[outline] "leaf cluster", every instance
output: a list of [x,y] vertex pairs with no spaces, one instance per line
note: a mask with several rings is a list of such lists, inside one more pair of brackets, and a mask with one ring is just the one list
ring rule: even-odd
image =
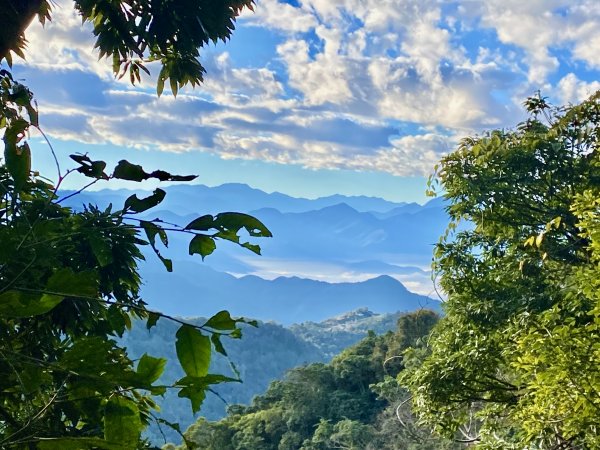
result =
[[[156,236],[165,247],[171,232],[190,233],[190,254],[199,253],[204,257],[214,251],[216,239],[227,239],[258,253],[260,247],[240,240],[239,231],[245,229],[250,237],[270,236],[269,230],[255,218],[244,214],[226,213],[214,217],[202,216],[186,226],[138,219],[135,215],[159,204],[166,194],[160,188],[146,198],[129,197],[121,209],[100,209],[91,204],[77,212],[60,204],[67,198],[58,196],[60,185],[69,174],[78,172],[92,179],[88,185],[111,179],[139,181],[150,178],[166,181],[187,181],[195,177],[173,175],[163,171],[146,172],[142,167],[122,160],[108,176],[105,161],[94,161],[86,155],[72,155],[71,159],[79,165],[63,173],[56,158],[58,180],[55,184],[31,170],[31,153],[27,140],[30,128],[37,128],[37,113],[29,89],[14,81],[10,72],[0,71],[0,130],[3,134],[4,156],[0,167],[0,341],[0,448],[70,448],[133,449],[145,445],[140,434],[152,419],[156,404],[153,398],[171,388],[190,401],[194,412],[198,410],[209,386],[240,379],[208,373],[213,350],[227,357],[221,338],[241,338],[240,323],[257,324],[221,311],[201,324],[193,324],[149,310],[139,294],[141,280],[137,268],[142,256],[141,246],[150,244],[169,271],[173,264],[157,250]],[[161,317],[180,324],[175,344],[177,356],[185,375],[170,385],[157,384],[166,360],[144,354],[135,362],[116,341],[132,325],[132,319],[145,319],[150,330]],[[199,240],[213,243],[210,247],[198,246]]]
[[497,130],[463,140],[455,152],[444,158],[430,184],[432,189],[441,188],[449,203],[448,210],[451,220],[447,233],[436,246],[434,267],[441,287],[447,296],[445,316],[431,334],[429,354],[423,357],[419,366],[406,373],[402,380],[414,395],[414,405],[422,422],[451,437],[475,417],[479,424],[478,431],[468,437],[482,448],[599,448],[597,424],[600,387],[598,372],[599,347],[597,293],[597,234],[600,188],[599,138],[600,122],[600,92],[580,105],[554,108],[538,95],[525,102],[532,116],[513,130]]
[[[94,47],[98,50],[100,58],[106,57],[111,60],[114,74],[120,78],[128,74],[132,84],[141,81],[141,72],[151,75],[147,65],[156,62],[160,67],[157,80],[157,92],[160,96],[167,81],[174,96],[185,85],[195,86],[202,82],[205,69],[199,61],[200,49],[211,43],[226,42],[234,31],[236,18],[245,7],[253,10],[254,0],[228,0],[216,1],[206,0],[154,0],[150,2],[143,0],[75,0],[75,7],[84,23],[91,24],[96,41]],[[51,2],[47,0],[29,0],[23,1],[9,0],[0,15],[0,62],[4,59],[12,66],[11,51],[23,58],[26,43],[25,30],[36,15],[42,23],[51,19]]]

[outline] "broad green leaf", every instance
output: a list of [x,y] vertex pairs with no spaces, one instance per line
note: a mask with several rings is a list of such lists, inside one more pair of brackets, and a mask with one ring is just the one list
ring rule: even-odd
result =
[[177,386],[182,386],[182,387],[178,394],[179,397],[184,397],[190,399],[193,412],[197,412],[200,408],[203,401],[206,395],[206,391],[209,386],[214,384],[218,384],[226,382],[241,382],[241,380],[218,374],[208,374],[202,377],[187,376],[179,380],[174,384]]
[[139,410],[135,402],[127,398],[121,397],[113,397],[107,402],[104,412],[104,430],[105,440],[111,443],[120,444],[124,450],[129,449],[136,449],[138,445],[142,429],[143,429]]
[[211,356],[211,348],[210,339],[198,330],[188,325],[182,325],[176,333],[176,350],[179,361],[186,375],[194,377],[204,377],[208,372]]
[[121,306],[113,304],[108,308],[107,313],[107,318],[112,328],[117,335],[121,337],[130,324],[127,319],[128,319],[127,313]]
[[139,199],[136,194],[134,194],[127,198],[124,204],[124,209],[134,211],[132,212],[138,213],[143,212],[156,206],[162,202],[166,195],[165,191],[161,189],[156,189],[153,194],[142,199]]
[[233,330],[236,326],[237,321],[231,318],[230,313],[225,310],[219,312],[206,321],[204,325],[205,327],[209,327],[218,330]]
[[146,384],[150,384],[157,380],[162,374],[164,370],[167,360],[163,358],[156,358],[148,355],[145,353],[140,359],[136,371]]
[[190,242],[189,247],[189,255],[200,254],[202,257],[202,259],[211,254],[216,249],[216,245],[213,238],[203,235],[195,235]]
[[10,290],[0,294],[0,315],[7,317],[23,318],[27,317],[31,317],[47,313],[59,304],[65,298],[61,296],[44,294],[44,295],[26,292],[22,292],[17,290]]
[[231,212],[225,212],[217,215],[214,220],[214,223],[217,228],[238,231],[242,228],[246,229],[250,236],[259,237],[272,237],[271,233],[263,223],[254,217],[247,214]]
[[197,413],[200,409],[203,402],[206,396],[206,386],[202,389],[198,389],[194,387],[185,387],[179,390],[178,396],[181,398],[187,398],[190,400],[193,413]]
[[7,130],[4,137],[5,145],[5,150],[4,154],[6,166],[11,176],[15,182],[15,187],[17,191],[22,190],[29,177],[31,170],[31,152],[28,144],[26,143],[17,146],[16,140],[9,139],[10,132]]
[[49,278],[45,290],[71,296],[92,297],[96,297],[98,290],[98,283],[97,274],[93,271],[88,271],[75,273],[70,268],[63,268],[58,270]]
[[213,222],[213,215],[205,215],[195,219],[188,224],[185,228],[187,230],[191,230],[206,231],[214,227]]

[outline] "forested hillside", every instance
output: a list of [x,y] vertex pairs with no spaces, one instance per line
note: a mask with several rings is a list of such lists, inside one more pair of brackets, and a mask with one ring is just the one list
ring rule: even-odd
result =
[[[229,406],[227,418],[215,422],[202,417],[185,432],[188,448],[219,450],[326,450],[335,448],[383,450],[392,449],[441,449],[458,447],[451,442],[432,438],[428,431],[417,428],[412,421],[406,392],[395,385],[394,378],[405,368],[401,354],[410,346],[418,347],[422,345],[421,339],[425,337],[437,320],[435,313],[424,310],[399,317],[395,331],[378,336],[372,333],[355,345],[343,351],[329,363],[315,363],[296,368],[288,372],[282,380],[274,381],[265,393],[254,398],[250,406],[235,405]],[[172,444],[163,448],[175,449]]]
[[[258,327],[242,326],[242,338],[222,340],[230,360],[218,354],[212,359],[211,372],[234,376],[234,370],[229,366],[232,361],[240,376],[242,383],[232,382],[214,386],[206,398],[198,415],[191,414],[189,400],[178,397],[176,392],[168,391],[158,402],[161,410],[155,415],[173,423],[178,423],[184,429],[193,422],[194,418],[201,416],[211,420],[217,420],[225,416],[227,406],[233,404],[249,404],[254,396],[264,393],[271,382],[282,377],[287,370],[310,363],[326,362],[346,348],[364,338],[371,329],[380,334],[394,329],[401,313],[387,314],[378,314],[362,309],[318,323],[301,323],[287,328],[275,323],[258,322]],[[177,363],[174,342],[177,325],[167,321],[160,321],[150,333],[143,322],[135,322],[131,331],[125,334],[121,342],[132,357],[137,358],[147,353],[166,358],[167,362],[160,382],[167,385],[184,376]],[[154,444],[162,443],[164,439],[158,426],[153,425],[146,434]],[[178,435],[169,428],[162,427],[162,431],[172,442]],[[204,319],[189,319],[191,323],[202,324]]]

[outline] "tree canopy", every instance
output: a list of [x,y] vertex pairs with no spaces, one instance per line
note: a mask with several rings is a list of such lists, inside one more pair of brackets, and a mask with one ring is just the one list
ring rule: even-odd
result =
[[[360,342],[337,355],[329,364],[317,363],[296,368],[288,372],[284,379],[272,382],[265,394],[255,397],[250,406],[230,405],[227,417],[217,422],[211,422],[202,417],[184,433],[188,443],[202,449],[213,450],[327,450],[336,448],[360,450],[425,449],[448,449],[457,447],[450,441],[432,437],[429,430],[417,428],[412,421],[405,390],[399,389],[393,378],[404,369],[400,355],[410,345],[417,347],[439,318],[434,312],[424,310],[399,317],[396,331],[377,336],[372,332]],[[403,417],[405,426],[397,419]],[[172,444],[164,449],[175,449]]]
[[[446,294],[445,316],[431,334],[429,353],[412,370],[404,373],[401,380],[412,390],[413,404],[422,422],[451,437],[475,417],[479,424],[477,432],[464,433],[463,439],[477,444],[481,448],[599,448],[600,436],[597,425],[600,409],[600,303],[598,277],[600,225],[600,92],[577,106],[553,107],[538,95],[525,102],[531,116],[513,130],[498,130],[463,140],[457,150],[442,160],[431,188],[443,191],[451,220],[448,233],[437,246],[434,267],[441,287]],[[458,229],[457,224],[465,221],[472,225]]]

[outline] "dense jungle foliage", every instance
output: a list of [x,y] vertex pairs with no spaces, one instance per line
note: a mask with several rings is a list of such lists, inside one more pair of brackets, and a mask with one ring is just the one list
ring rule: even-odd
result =
[[[461,433],[465,441],[486,449],[567,449],[600,448],[600,222],[600,91],[579,105],[556,108],[537,95],[525,102],[531,116],[513,130],[497,130],[483,135],[464,139],[457,150],[443,159],[434,181],[449,202],[448,211],[452,219],[448,235],[437,245],[434,266],[441,288],[446,294],[445,315],[430,335],[428,352],[414,368],[400,376],[413,394],[413,406],[421,422],[447,437]],[[472,227],[453,233],[458,222],[470,221]],[[478,425],[465,430],[465,423]]]
[[[340,353],[329,363],[316,363],[292,369],[282,380],[272,382],[265,394],[254,398],[250,406],[235,405],[229,406],[227,418],[212,423],[202,417],[185,432],[188,446],[201,449],[222,450],[325,450],[333,448],[358,449],[434,449],[455,448],[454,442],[433,438],[429,431],[417,428],[412,420],[407,392],[398,386],[394,378],[405,369],[401,354],[409,347],[422,348],[424,338],[439,318],[431,311],[423,310],[399,317],[396,331],[378,336],[371,332],[364,340]],[[165,449],[184,449],[170,444]]]

